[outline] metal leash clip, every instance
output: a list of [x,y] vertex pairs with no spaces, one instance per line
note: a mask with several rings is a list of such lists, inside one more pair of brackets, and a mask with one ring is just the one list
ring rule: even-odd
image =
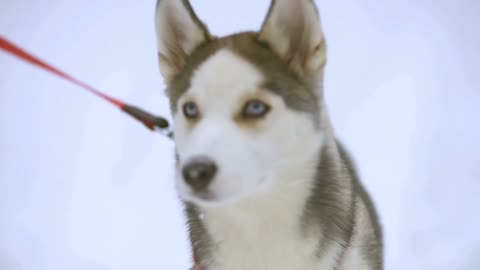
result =
[[148,129],[158,132],[163,135],[173,140],[173,130],[171,130],[169,122],[164,117],[156,116],[142,109],[135,106],[129,105],[124,105],[121,109],[126,113],[138,120],[142,122]]

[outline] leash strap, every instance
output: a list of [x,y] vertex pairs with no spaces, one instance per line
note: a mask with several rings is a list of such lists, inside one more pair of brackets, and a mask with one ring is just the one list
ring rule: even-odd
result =
[[120,109],[143,124],[149,129],[153,131],[159,131],[163,134],[171,138],[173,137],[173,133],[169,129],[169,123],[165,118],[154,115],[144,110],[132,105],[130,105],[120,100],[110,96],[92,87],[68,74],[57,68],[56,68],[30,53],[16,45],[12,42],[0,35],[0,49],[2,49],[6,52],[19,58],[39,68],[49,72],[72,83],[89,92],[97,96]]

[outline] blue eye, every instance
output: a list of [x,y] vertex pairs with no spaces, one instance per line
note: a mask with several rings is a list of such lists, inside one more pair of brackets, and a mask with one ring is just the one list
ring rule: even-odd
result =
[[188,102],[183,105],[183,112],[186,117],[192,119],[194,119],[198,117],[200,113],[198,106],[194,103],[192,102]]
[[246,103],[246,104],[243,110],[243,115],[248,118],[258,118],[262,117],[268,113],[270,109],[269,105],[259,100],[251,100]]

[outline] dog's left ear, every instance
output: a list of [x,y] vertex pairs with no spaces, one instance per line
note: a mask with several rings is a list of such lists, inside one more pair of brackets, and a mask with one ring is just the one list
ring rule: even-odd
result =
[[321,71],[326,62],[326,46],[321,27],[318,11],[313,0],[272,0],[269,12],[261,30],[259,36],[260,41],[267,42],[272,49],[295,71],[303,75],[310,76]]
[[210,40],[213,39],[204,23],[199,20],[188,0],[157,0],[155,19],[157,38],[158,54],[161,73],[168,82],[183,69],[187,58],[197,47]]

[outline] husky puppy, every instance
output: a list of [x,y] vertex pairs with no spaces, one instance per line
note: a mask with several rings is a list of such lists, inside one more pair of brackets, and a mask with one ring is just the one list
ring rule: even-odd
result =
[[325,106],[323,91],[323,80],[326,61],[326,45],[315,3],[311,0],[274,0],[260,31],[240,33],[221,38],[213,36],[195,14],[188,0],[158,0],[156,8],[156,29],[160,69],[168,88],[167,92],[174,118],[177,167],[176,187],[185,206],[196,269],[217,270],[343,270],[382,270],[382,234],[373,204],[360,182],[346,151],[336,139]]

